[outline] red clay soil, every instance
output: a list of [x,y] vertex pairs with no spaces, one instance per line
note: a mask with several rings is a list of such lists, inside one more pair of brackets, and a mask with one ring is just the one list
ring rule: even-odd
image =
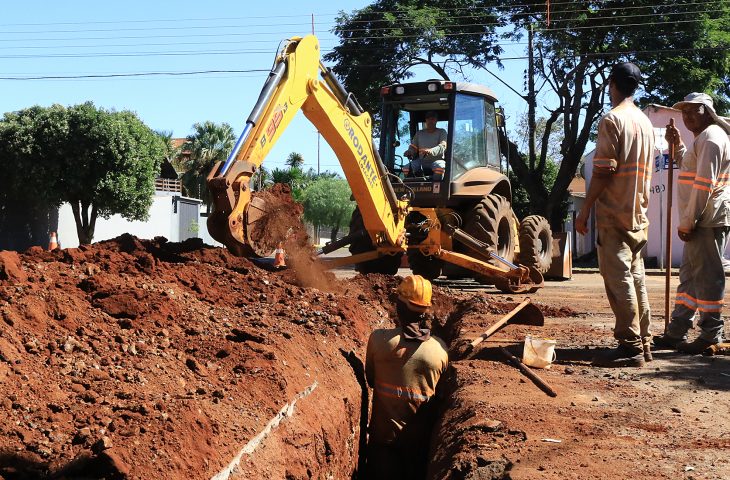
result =
[[[547,319],[544,327],[510,325],[489,339],[468,359],[453,358],[441,387],[447,400],[433,434],[428,479],[509,480],[659,479],[730,480],[730,428],[730,357],[689,356],[669,351],[654,352],[654,361],[641,368],[602,369],[589,365],[596,348],[615,345],[610,331],[613,321],[599,276],[575,279],[572,284],[554,284],[533,297]],[[549,397],[518,370],[506,362],[498,347],[506,347],[519,358],[526,335],[557,339],[557,360],[550,370],[533,370],[557,392],[557,398]],[[512,298],[489,294],[489,309],[466,309],[459,321],[460,328],[455,345],[472,339],[501,317]],[[661,312],[663,285],[655,281],[649,294],[656,312]],[[661,333],[664,316],[656,315],[651,329]],[[564,308],[565,303],[576,306],[582,312]]]
[[244,456],[238,478],[349,478],[357,465],[362,391],[356,367],[372,327],[390,324],[386,316],[391,278],[357,278],[339,284],[328,292],[303,286],[292,270],[272,274],[245,260],[192,240],[177,245],[161,239],[142,241],[126,234],[114,240],[76,249],[0,253],[0,402],[0,478],[86,478],[209,479],[226,467],[246,444],[260,433],[284,406],[314,385],[314,391],[296,401],[297,422],[283,422],[282,434],[273,435],[256,456]]
[[288,184],[277,183],[264,190],[253,192],[252,199],[256,199],[263,203],[265,212],[256,223],[252,225],[249,235],[255,251],[263,256],[270,255],[277,247],[279,242],[286,242],[288,251],[295,247],[302,249],[309,246],[306,230],[302,222],[303,206],[292,199],[291,188]]

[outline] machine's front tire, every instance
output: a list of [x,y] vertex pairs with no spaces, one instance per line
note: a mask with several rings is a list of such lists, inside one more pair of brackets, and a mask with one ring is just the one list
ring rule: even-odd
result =
[[551,265],[552,261],[552,234],[549,222],[546,218],[538,215],[532,215],[523,219],[520,224],[519,235],[520,248],[519,259],[519,263],[524,266],[535,268],[538,272],[543,273],[547,272]]
[[443,264],[443,261],[433,256],[427,256],[418,251],[409,250],[407,254],[409,264],[413,274],[420,275],[428,280],[432,280],[440,276]]
[[[377,273],[392,275],[396,274],[401,262],[402,252],[395,255],[385,255],[376,259],[359,263],[355,265],[355,270],[362,274]],[[348,248],[352,255],[371,251],[375,249],[371,241],[369,236],[366,235],[352,242]],[[350,223],[350,232],[354,232],[358,230],[364,229],[364,223],[359,208],[355,208],[352,215]]]
[[[485,197],[468,212],[464,219],[464,231],[483,242],[487,245],[488,250],[510,262],[514,260],[515,240],[513,233],[513,216],[510,203],[505,197],[497,194],[491,194]],[[486,255],[483,259],[495,265],[505,267],[503,263]],[[473,254],[472,250],[467,250],[469,254]]]

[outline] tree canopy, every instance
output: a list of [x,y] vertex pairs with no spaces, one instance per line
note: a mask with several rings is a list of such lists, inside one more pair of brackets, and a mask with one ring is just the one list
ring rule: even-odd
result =
[[327,226],[331,228],[330,240],[335,240],[340,229],[344,226],[348,225],[354,208],[354,202],[350,200],[351,196],[351,190],[347,181],[341,178],[325,177],[319,177],[308,185],[303,191],[301,201],[304,207],[304,218],[316,226]]
[[190,153],[183,167],[185,171],[182,176],[182,181],[186,195],[203,200],[206,205],[210,207],[212,200],[206,184],[207,175],[215,163],[219,161],[225,161],[235,145],[235,136],[232,127],[226,123],[217,124],[211,121],[206,121],[202,123],[196,123],[192,126],[193,132],[188,136],[182,150]]
[[[154,182],[165,154],[164,140],[149,128],[132,112],[103,110],[89,102],[67,108],[57,105],[48,108],[36,107],[6,114],[0,123],[0,174],[6,181],[3,202],[8,217],[19,212],[47,211],[66,201],[71,205],[75,220],[80,243],[90,243],[93,238],[96,219],[118,214],[129,220],[142,220],[147,218],[154,191]],[[14,198],[12,205],[7,201]]]
[[333,30],[340,39],[340,44],[323,58],[335,63],[333,70],[350,91],[354,92],[365,109],[377,117],[379,110],[379,95],[381,86],[399,82],[412,76],[411,68],[417,65],[428,65],[442,78],[449,79],[450,74],[458,73],[463,75],[465,66],[480,67],[491,61],[497,61],[502,50],[497,41],[496,28],[501,20],[489,9],[481,8],[472,0],[453,0],[446,2],[439,0],[380,0],[352,13],[341,13]]
[[[635,61],[647,77],[640,101],[671,104],[693,90],[714,94],[721,112],[730,94],[730,6],[726,0],[712,0],[701,3],[667,3],[645,0],[624,0],[557,2],[551,3],[549,26],[545,2],[525,2],[521,0],[450,2],[377,0],[367,7],[341,16],[334,31],[340,38],[340,44],[325,58],[338,64],[332,69],[371,112],[377,111],[377,86],[409,79],[409,68],[418,63],[430,65],[436,74],[445,77],[446,65],[457,79],[468,79],[469,71],[463,67],[484,68],[490,61],[499,65],[501,50],[497,32],[509,39],[524,41],[528,29],[533,28],[536,90],[522,95],[527,102],[541,102],[535,107],[544,120],[543,132],[533,158],[505,139],[501,139],[502,152],[508,148],[511,167],[529,193],[532,212],[546,215],[555,228],[562,224],[561,205],[607,100],[604,91],[610,66],[620,61]],[[552,137],[558,124],[562,124],[558,174],[551,188],[543,182]]]

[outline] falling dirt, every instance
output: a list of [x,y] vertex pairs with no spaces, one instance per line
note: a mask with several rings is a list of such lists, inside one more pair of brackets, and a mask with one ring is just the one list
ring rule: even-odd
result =
[[257,221],[251,225],[248,235],[253,245],[254,250],[260,255],[264,256],[269,255],[276,249],[280,242],[286,243],[289,248],[296,247],[305,250],[309,245],[306,229],[302,221],[303,208],[301,204],[295,201],[291,195],[291,187],[286,184],[277,183],[264,190],[252,193],[252,202],[249,209],[261,215]]

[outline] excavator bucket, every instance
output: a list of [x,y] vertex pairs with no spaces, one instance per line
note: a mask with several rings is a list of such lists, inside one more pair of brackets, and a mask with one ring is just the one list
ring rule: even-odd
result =
[[533,267],[520,267],[528,269],[527,275],[518,280],[504,277],[495,280],[495,286],[504,293],[512,293],[516,294],[533,293],[544,287],[544,279],[541,273]]

